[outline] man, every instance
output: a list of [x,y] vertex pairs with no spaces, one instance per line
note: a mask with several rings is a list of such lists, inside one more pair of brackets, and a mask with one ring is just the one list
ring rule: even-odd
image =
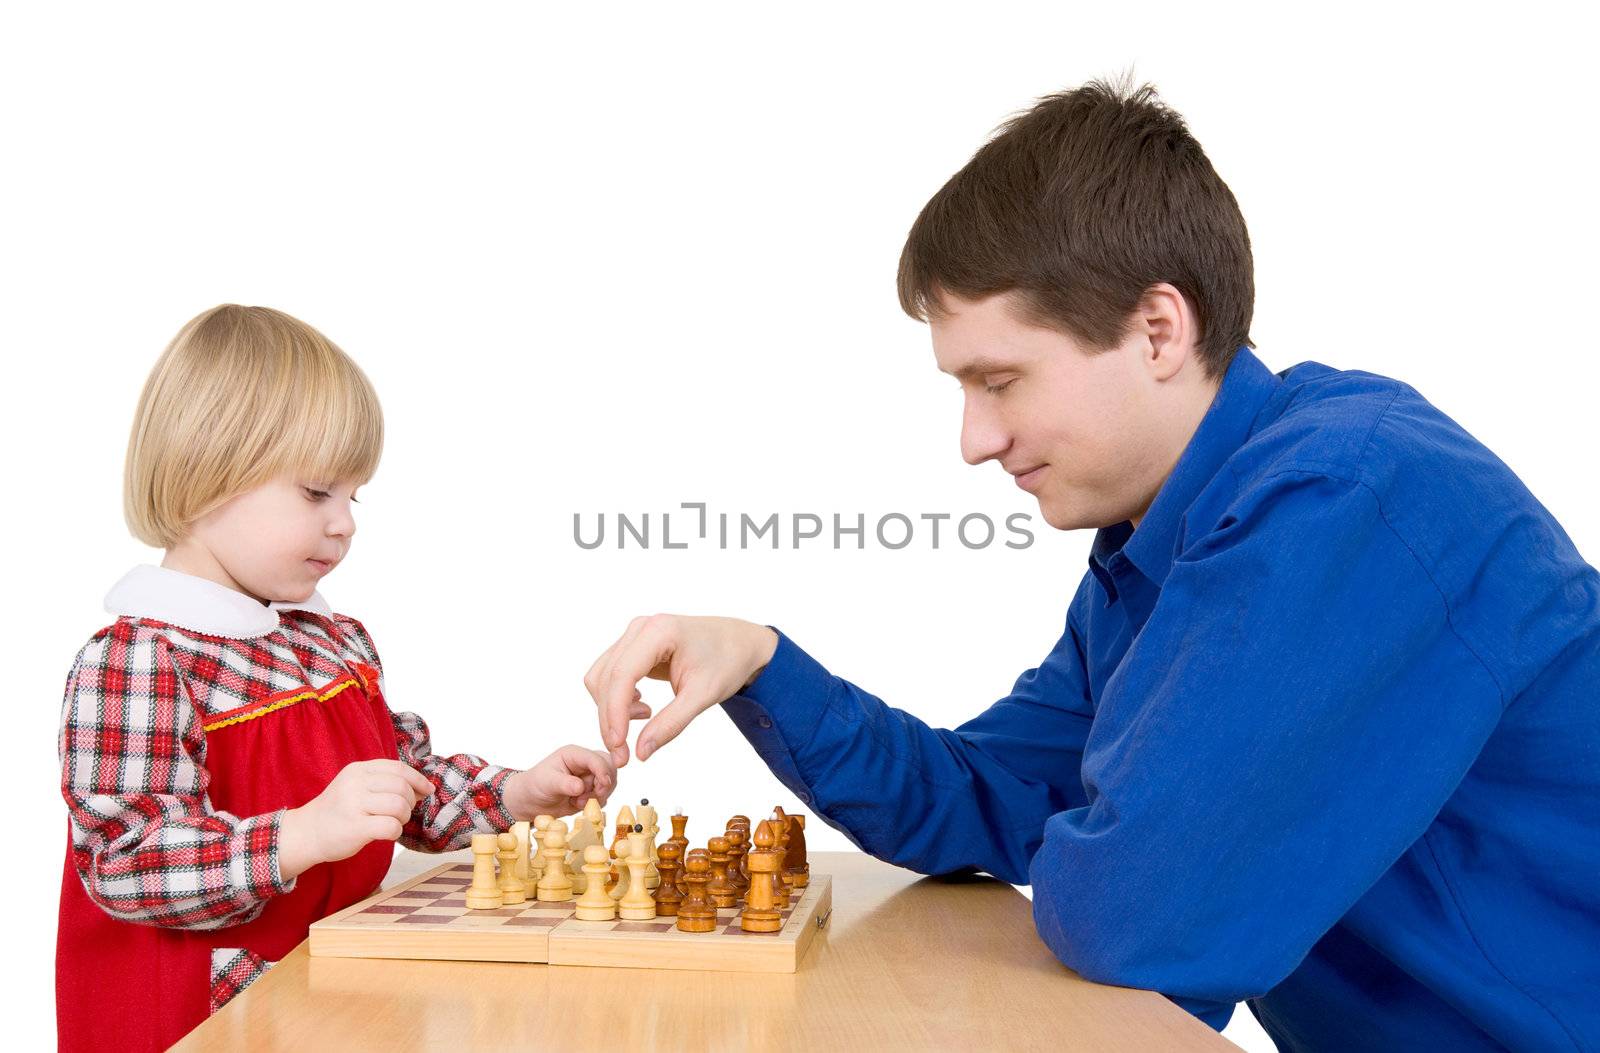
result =
[[1274,376],[1249,350],[1254,281],[1248,236],[1234,199],[1180,119],[1152,94],[1094,83],[1045,99],[1012,121],[931,199],[911,230],[899,268],[902,305],[930,325],[936,362],[964,388],[963,457],[998,462],[1058,529],[1099,528],[1056,648],[995,704],[955,730],[933,729],[829,672],[775,630],[731,619],[637,618],[585,677],[615,759],[625,764],[627,722],[652,716],[634,689],[644,675],[671,680],[676,696],[639,734],[641,760],[719,702],[786,786],[873,856],[929,874],[976,868],[1032,887],[1039,934],[1062,961],[1090,980],[1160,991],[1219,1030],[1243,999],[1283,1049],[1442,1048],[1600,1049],[1600,578],[1511,470],[1407,385],[1308,363]]

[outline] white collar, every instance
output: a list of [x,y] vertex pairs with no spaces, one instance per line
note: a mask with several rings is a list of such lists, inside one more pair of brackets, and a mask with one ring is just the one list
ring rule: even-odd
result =
[[301,602],[274,602],[265,606],[250,596],[203,578],[155,565],[139,565],[126,574],[105,596],[105,609],[109,614],[161,621],[207,635],[246,640],[268,634],[279,627],[279,611],[305,610],[327,616],[332,612],[318,591]]

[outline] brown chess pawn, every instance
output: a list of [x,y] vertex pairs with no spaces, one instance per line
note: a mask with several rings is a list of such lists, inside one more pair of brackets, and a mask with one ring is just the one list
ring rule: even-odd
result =
[[[751,836],[751,820],[745,815],[736,815],[728,821],[728,829],[742,828],[745,834],[746,855],[752,843]],[[749,873],[746,859],[742,857],[739,861],[739,872],[744,888],[748,889],[749,879]]]
[[717,927],[717,908],[706,893],[706,886],[710,879],[710,861],[705,849],[695,849],[688,854],[682,879],[685,886],[683,899],[679,902],[676,926],[680,931],[705,933],[715,931]]
[[783,874],[792,888],[802,890],[809,886],[809,865],[804,834],[806,815],[792,815],[787,817],[788,845],[782,869]]
[[683,898],[683,894],[678,884],[678,880],[682,866],[682,848],[675,842],[669,840],[658,847],[658,868],[660,875],[660,883],[655,891],[658,916],[673,917],[677,915],[679,905]]
[[736,897],[742,897],[748,892],[749,882],[745,865],[746,857],[750,847],[750,835],[747,828],[731,824],[724,836],[728,842],[730,859],[727,872],[729,883],[734,886]]
[[738,901],[738,894],[736,888],[729,879],[728,866],[730,861],[728,840],[724,837],[713,837],[708,841],[709,860],[711,871],[711,877],[707,887],[707,894],[717,907],[728,908],[736,906]]
[[775,932],[782,928],[782,915],[773,898],[775,874],[782,860],[773,849],[773,838],[770,824],[762,823],[754,834],[755,846],[747,857],[751,881],[745,908],[740,917],[741,930],[753,932]]

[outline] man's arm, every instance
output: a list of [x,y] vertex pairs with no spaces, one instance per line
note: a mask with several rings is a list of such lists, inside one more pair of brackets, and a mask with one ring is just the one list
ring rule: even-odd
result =
[[1452,629],[1447,603],[1421,563],[1389,526],[1373,492],[1359,481],[1286,471],[1255,491],[1177,560],[1151,616],[1101,697],[1082,765],[1088,802],[1051,818],[1031,867],[1037,928],[1058,958],[1091,981],[1160,991],[1220,1029],[1233,1003],[1271,990],[1297,966],[1314,944],[1425,832],[1482,748],[1503,710],[1502,694],[1493,674]]
[[1052,814],[1086,802],[1078,770],[1092,716],[1081,639],[1071,611],[1063,635],[1042,664],[1019,677],[1010,694],[956,730],[935,729],[828,671],[782,634],[771,661],[753,684],[722,706],[780,780],[819,815],[873,856],[924,873],[946,873],[974,867],[1013,883],[1026,883],[1027,867],[1042,838],[1044,823]]
[[599,708],[602,735],[619,764],[627,762],[627,722],[652,716],[634,688],[642,676],[671,680],[676,696],[638,735],[638,756],[644,760],[707,708],[727,699],[725,708],[781,780],[815,811],[874,855],[929,874],[976,868],[1022,883],[1048,816],[1085,801],[1078,768],[1091,717],[1078,615],[1087,588],[1081,589],[1062,638],[1042,664],[1019,677],[1012,694],[957,730],[937,730],[829,673],[790,641],[769,628],[731,619],[659,615],[635,620],[624,635],[594,663],[584,681]]

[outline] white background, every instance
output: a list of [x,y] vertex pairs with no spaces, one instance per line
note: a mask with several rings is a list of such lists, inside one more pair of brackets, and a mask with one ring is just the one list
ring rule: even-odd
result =
[[[126,435],[142,377],[182,321],[222,300],[276,306],[319,326],[368,370],[385,404],[389,439],[381,473],[363,493],[354,557],[323,585],[333,605],[365,620],[384,655],[392,703],[426,715],[440,747],[528,765],[562,742],[598,739],[580,675],[633,615],[660,610],[730,614],[776,623],[833,669],[933,723],[955,724],[997,697],[1054,642],[1091,538],[1053,533],[996,465],[971,470],[958,456],[958,389],[934,370],[925,328],[900,315],[892,285],[902,238],[921,205],[1004,118],[1042,94],[1130,67],[1182,113],[1240,202],[1255,245],[1258,354],[1275,370],[1309,359],[1406,379],[1501,454],[1560,519],[1585,555],[1600,551],[1600,508],[1592,484],[1596,366],[1592,75],[1582,75],[1594,29],[1527,2],[1484,21],[1453,7],[1415,16],[1395,4],[1296,12],[1148,4],[1122,15],[1066,6],[804,6],[789,14],[734,5],[422,7],[410,4],[33,8],[0,26],[5,151],[4,244],[7,601],[3,616],[15,765],[3,892],[13,908],[10,989],[28,1009],[11,1034],[48,1042],[55,903],[65,825],[53,745],[62,683],[75,650],[102,624],[101,595],[132,564],[160,559],[126,535],[118,493]],[[663,512],[697,499],[731,513],[1035,513],[1033,547],[784,550],[580,551],[572,541],[572,514]],[[720,715],[709,715],[647,765],[626,769],[621,793],[711,817],[793,804]],[[1253,1048],[1271,1048],[1242,1006],[1228,1034]],[[818,830],[815,848],[845,847],[833,831]]]

